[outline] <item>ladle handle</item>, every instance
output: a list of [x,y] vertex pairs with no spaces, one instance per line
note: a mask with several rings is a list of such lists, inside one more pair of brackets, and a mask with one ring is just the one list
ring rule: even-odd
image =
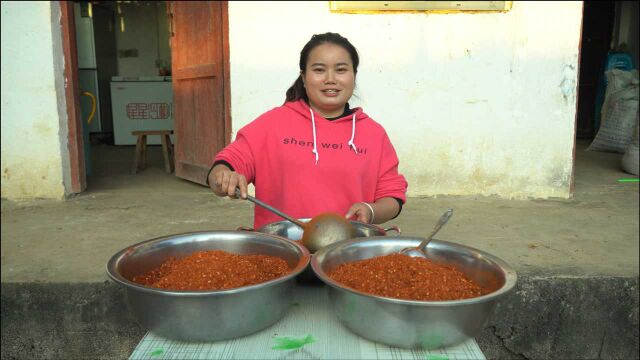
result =
[[438,221],[430,235],[426,238],[419,244],[417,248],[422,251],[427,244],[431,241],[433,237],[448,221],[452,215],[453,211],[453,209],[448,209],[441,217]]
[[[252,202],[272,212],[293,223],[302,228],[306,225],[302,222],[276,209],[249,195],[247,195],[247,199]],[[235,194],[238,198],[242,198],[241,197],[240,189],[236,188]]]

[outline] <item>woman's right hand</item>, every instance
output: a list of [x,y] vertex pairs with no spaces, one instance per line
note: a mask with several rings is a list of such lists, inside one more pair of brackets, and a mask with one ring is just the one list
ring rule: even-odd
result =
[[223,164],[217,164],[212,170],[209,176],[209,186],[214,193],[219,196],[228,196],[231,198],[236,199],[237,197],[235,193],[236,188],[240,188],[241,198],[246,199],[248,191],[247,188],[247,182],[245,176],[229,169],[230,168]]

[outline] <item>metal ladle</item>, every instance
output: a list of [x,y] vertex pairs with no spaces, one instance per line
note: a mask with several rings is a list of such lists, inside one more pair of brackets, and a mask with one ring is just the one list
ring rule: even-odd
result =
[[[247,200],[248,200],[264,208],[289,221],[303,229],[303,236],[301,240],[304,246],[312,253],[331,243],[355,237],[356,233],[355,229],[348,220],[339,214],[331,213],[324,213],[316,216],[306,223],[302,222],[263,202],[247,194]],[[241,198],[240,190],[237,188],[235,193],[238,198]]]
[[432,239],[435,234],[448,222],[453,213],[453,209],[448,209],[441,217],[436,224],[433,230],[430,235],[421,242],[417,247],[412,247],[403,249],[399,252],[401,254],[413,257],[419,257],[426,258],[427,256],[424,251],[427,245]]

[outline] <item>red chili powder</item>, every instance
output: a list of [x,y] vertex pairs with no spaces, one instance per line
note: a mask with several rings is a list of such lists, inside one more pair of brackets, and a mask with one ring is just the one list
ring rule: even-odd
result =
[[240,255],[217,250],[195,252],[188,256],[181,258],[170,258],[158,267],[145,274],[134,276],[132,281],[147,286],[165,289],[178,290],[221,290],[241,287],[265,282],[288,274],[291,270],[284,259],[272,256],[260,255]]
[[400,254],[392,254],[343,264],[327,274],[331,279],[356,290],[374,295],[409,300],[432,301],[456,300],[477,297],[490,292],[482,288],[453,267],[434,263],[428,259],[412,257]]

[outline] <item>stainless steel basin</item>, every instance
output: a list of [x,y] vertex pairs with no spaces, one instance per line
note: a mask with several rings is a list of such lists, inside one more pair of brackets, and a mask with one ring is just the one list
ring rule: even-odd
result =
[[[301,245],[281,237],[263,233],[240,231],[212,231],[178,234],[145,241],[126,248],[114,254],[107,264],[107,274],[115,282],[125,288],[126,300],[130,312],[145,329],[170,339],[189,341],[214,341],[235,338],[253,333],[272,325],[284,316],[292,302],[296,276],[306,268],[310,259],[310,253]],[[134,275],[145,273],[158,266],[171,257],[182,257],[198,251],[215,249],[242,254],[259,254],[282,257],[293,270],[288,275],[264,283],[232,289],[215,291],[172,291],[144,286],[131,281]]]
[[[285,220],[267,224],[256,230],[256,231],[281,236],[296,241],[301,240],[304,231],[298,226],[289,221]],[[356,236],[357,237],[386,236],[388,232],[393,231],[400,235],[401,231],[400,228],[396,226],[392,226],[387,228],[382,228],[372,224],[367,224],[356,221],[350,221],[351,225],[355,228]],[[245,227],[240,227],[239,230],[255,231],[251,228]],[[309,222],[309,218],[298,219],[303,222]]]
[[[268,224],[263,226],[257,230],[259,232],[281,236],[291,240],[299,242],[302,238],[303,234],[303,229],[289,221],[285,220]],[[372,224],[367,224],[356,221],[350,221],[351,225],[355,228],[356,238],[376,236],[386,236],[388,232],[393,231],[397,234],[401,234],[401,230],[398,226],[393,226],[386,228],[382,228]],[[311,269],[309,265],[299,276],[300,283],[317,284],[322,284]],[[239,230],[253,231],[253,228],[245,227],[238,227]],[[306,222],[310,221],[309,218],[303,218],[299,221]]]
[[428,257],[434,262],[452,265],[483,287],[492,290],[488,294],[474,298],[452,301],[411,301],[382,297],[364,293],[344,286],[328,277],[327,273],[343,263],[372,258],[398,252],[404,248],[418,245],[423,238],[403,236],[399,237],[373,237],[348,240],[332,244],[319,250],[312,258],[311,267],[320,280],[327,284],[327,289],[332,308],[343,325],[355,333],[370,340],[397,347],[430,349],[449,346],[477,336],[487,324],[497,303],[514,288],[517,278],[515,271],[501,259],[480,250],[454,243],[434,239],[427,246]]

